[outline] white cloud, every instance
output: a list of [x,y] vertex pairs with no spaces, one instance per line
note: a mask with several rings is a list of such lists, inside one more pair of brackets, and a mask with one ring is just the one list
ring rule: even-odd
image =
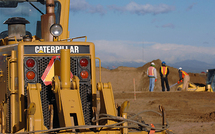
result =
[[[129,12],[134,14],[143,15],[148,14],[148,13],[156,15],[156,14],[167,13],[172,11],[176,9],[175,8],[174,6],[170,6],[165,4],[153,5],[148,4],[142,5],[138,4],[134,2],[130,2],[130,3],[123,7],[120,7],[113,5],[108,6],[109,9],[112,10],[120,12]],[[76,12],[84,11],[88,13],[98,13],[102,15],[106,13],[106,12],[105,8],[101,5],[99,4],[95,6],[91,5],[85,0],[71,0],[70,5],[70,7],[71,11]]]
[[144,15],[150,13],[156,15],[156,14],[167,13],[172,11],[176,9],[175,8],[174,6],[169,6],[165,4],[161,4],[154,6],[149,4],[141,5],[134,2],[131,2],[124,7],[118,7],[114,5],[110,6],[109,5],[109,9],[116,11],[124,12],[128,11],[128,12],[140,15]]
[[164,60],[169,63],[180,62],[178,61],[189,60],[194,60],[203,61],[209,63],[210,63],[214,62],[215,54],[215,47],[200,47],[188,45],[178,44],[164,44],[153,42],[143,42],[121,41],[114,41],[96,40],[98,41],[94,41],[96,50],[96,56],[101,58],[102,61],[112,62],[113,61],[126,62],[130,61],[143,62],[149,62],[153,60],[158,59]]
[[143,44],[143,42],[139,42],[123,41],[114,41],[96,40],[98,41],[94,41],[95,45],[96,45],[95,50],[96,48],[96,56],[100,57],[103,60],[101,61],[106,61],[110,62],[114,61],[118,61],[122,62],[129,61],[144,62],[143,56],[142,54],[143,48],[141,44]]
[[85,1],[87,0],[71,0],[70,5],[70,10],[74,12],[77,12],[84,11],[88,13],[98,13],[102,15],[106,13],[106,11],[103,6],[98,4],[98,5],[95,6],[91,5],[87,2]]

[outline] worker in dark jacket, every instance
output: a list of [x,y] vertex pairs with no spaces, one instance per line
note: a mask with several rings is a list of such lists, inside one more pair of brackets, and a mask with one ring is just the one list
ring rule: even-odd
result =
[[181,67],[179,67],[179,79],[178,84],[183,81],[181,80],[184,79],[182,91],[187,91],[188,89],[188,85],[190,80],[190,76],[184,71],[183,71]]
[[170,91],[169,83],[168,82],[169,68],[167,67],[165,62],[163,61],[161,67],[160,66],[160,71],[161,83],[163,93],[165,90],[164,82],[165,82],[167,90],[168,91]]

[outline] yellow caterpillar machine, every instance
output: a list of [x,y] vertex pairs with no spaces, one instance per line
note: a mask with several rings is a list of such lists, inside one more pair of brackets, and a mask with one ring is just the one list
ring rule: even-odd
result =
[[[0,0],[0,19],[2,23],[0,37],[0,130],[1,133],[78,133],[91,134],[95,133],[108,134],[125,134],[129,133],[140,134],[146,134],[151,133],[165,134],[172,133],[167,129],[168,125],[164,108],[160,105],[160,112],[156,112],[161,117],[162,123],[157,125],[149,124],[132,120],[136,115],[128,119],[125,109],[129,106],[129,102],[125,101],[120,107],[116,108],[114,100],[112,88],[110,83],[102,83],[101,78],[97,84],[96,80],[95,61],[100,59],[95,57],[95,45],[91,42],[87,42],[87,37],[69,38],[68,25],[70,0]],[[84,39],[84,41],[76,41],[80,38]],[[134,125],[130,126],[128,122],[132,122]]]
[[[203,92],[201,91],[213,92],[213,90],[212,89],[206,90],[205,86],[201,87],[203,86],[197,86],[196,84],[189,82],[188,86],[188,90],[186,91],[192,91]],[[181,91],[183,87],[183,84],[181,84],[177,87],[176,91]]]

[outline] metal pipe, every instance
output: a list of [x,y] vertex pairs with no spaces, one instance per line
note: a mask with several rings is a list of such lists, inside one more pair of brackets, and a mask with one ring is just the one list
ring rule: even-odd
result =
[[17,63],[16,62],[16,51],[12,50],[14,51],[11,51],[11,59],[9,60],[10,64],[9,62],[10,66],[10,76],[8,77],[12,77],[10,79],[10,84],[11,100],[11,129],[10,127],[12,133],[13,131],[13,127],[16,125],[17,121],[17,116],[15,116],[19,114],[17,114],[18,110],[16,110],[17,105],[15,104],[19,102],[16,102],[17,93],[16,86],[17,84],[15,82],[15,78],[17,77],[16,73],[17,75],[16,67]]
[[54,24],[56,23],[56,18],[54,10],[54,0],[47,0],[46,3],[46,14],[42,15],[41,18],[41,33],[42,39],[44,39],[46,41],[53,41],[53,37],[51,33],[50,32],[50,27]]
[[62,90],[69,90],[70,88],[70,50],[68,49],[62,49],[60,50],[61,64],[61,75],[60,73],[61,77],[61,82]]
[[53,124],[54,112],[53,105],[49,105],[50,116],[50,120],[49,125],[50,125],[49,129],[53,129]]
[[[123,123],[123,127],[124,125],[126,127],[125,128],[122,128],[122,133],[124,134],[128,134],[128,127],[127,129],[126,126],[128,126],[128,122],[127,122]],[[126,119],[127,119],[127,113],[122,113],[122,117]]]

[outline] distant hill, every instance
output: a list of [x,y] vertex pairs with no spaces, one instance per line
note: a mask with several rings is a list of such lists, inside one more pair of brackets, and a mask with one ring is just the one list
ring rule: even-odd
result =
[[[144,62],[102,62],[101,65],[102,67],[110,69],[114,69],[120,66],[129,67],[135,67],[136,68],[144,65],[146,63]],[[98,67],[98,64],[97,65]]]
[[215,68],[215,64],[208,64],[208,63],[195,60],[187,60],[183,61],[177,62],[173,64],[167,64],[170,66],[176,68],[182,67],[183,70],[187,72],[196,73],[206,72],[207,69],[211,69]]
[[[185,60],[183,61],[182,61],[174,63],[170,64],[172,63],[167,63],[167,65],[172,67],[177,68],[182,67],[184,71],[193,73],[197,73],[206,72],[207,69],[211,69],[215,68],[215,64],[208,64],[208,63],[195,60]],[[145,62],[103,62],[102,61],[101,66],[108,69],[114,69],[120,66],[130,67],[134,67],[137,68],[142,66],[146,64]],[[98,67],[98,62],[97,65]]]

